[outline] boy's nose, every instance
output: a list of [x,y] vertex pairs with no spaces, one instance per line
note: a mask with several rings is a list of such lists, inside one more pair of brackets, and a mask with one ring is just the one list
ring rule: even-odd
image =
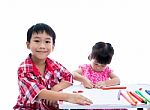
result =
[[44,43],[40,43],[40,48],[45,48],[45,44]]

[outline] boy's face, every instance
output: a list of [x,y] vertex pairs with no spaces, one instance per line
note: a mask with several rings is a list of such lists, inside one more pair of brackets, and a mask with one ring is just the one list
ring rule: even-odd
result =
[[107,64],[102,64],[98,63],[95,59],[92,59],[91,62],[92,69],[95,71],[103,71],[105,69],[106,65]]
[[53,51],[54,47],[52,37],[47,34],[48,33],[42,32],[44,33],[40,33],[36,34],[38,33],[33,33],[29,44],[29,42],[25,43],[27,44],[27,48],[31,50],[32,52],[32,57],[33,57],[40,60],[45,60],[49,54]]

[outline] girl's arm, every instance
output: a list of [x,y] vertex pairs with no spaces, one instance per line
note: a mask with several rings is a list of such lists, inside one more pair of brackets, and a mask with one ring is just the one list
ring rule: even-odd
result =
[[82,75],[82,71],[83,70],[79,69],[75,71],[73,71],[73,79],[78,81],[82,83],[84,86],[84,87],[89,88],[93,88],[93,85],[91,81],[84,76]]
[[98,82],[95,86],[99,88],[99,87],[106,86],[110,86],[119,85],[120,83],[120,78],[116,75],[114,73],[110,73],[110,79],[106,80],[107,81]]
[[79,94],[75,94],[65,93],[48,90],[44,89],[38,94],[38,99],[43,99],[57,101],[61,100],[72,103],[77,104],[85,105],[89,105],[92,104],[92,101],[85,97]]
[[83,82],[84,78],[84,76],[82,76],[82,70],[80,69],[78,69],[72,72],[73,76],[73,79],[79,81],[79,82]]
[[119,85],[120,83],[120,78],[116,75],[114,73],[110,73],[110,80],[106,80],[105,82],[107,86]]

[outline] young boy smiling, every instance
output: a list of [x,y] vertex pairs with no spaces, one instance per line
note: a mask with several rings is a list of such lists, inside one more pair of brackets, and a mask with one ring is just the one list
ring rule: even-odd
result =
[[27,48],[31,50],[31,52],[27,58],[23,61],[18,69],[18,77],[19,93],[20,93],[18,97],[17,103],[14,107],[14,110],[53,110],[58,109],[58,106],[57,101],[59,100],[63,100],[71,103],[82,104],[84,105],[93,103],[90,100],[83,96],[78,94],[72,94],[59,92],[59,91],[68,87],[72,85],[73,81],[73,79],[71,73],[62,65],[56,61],[52,59],[48,58],[48,56],[54,49],[56,36],[55,33],[51,27],[46,24],[42,23],[37,23],[39,24],[34,25],[28,29],[27,36],[27,43],[26,41]]

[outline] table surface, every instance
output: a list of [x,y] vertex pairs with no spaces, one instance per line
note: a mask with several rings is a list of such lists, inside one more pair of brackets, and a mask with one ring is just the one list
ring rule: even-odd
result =
[[[139,103],[135,106],[132,105],[126,100],[121,96],[120,95],[120,100],[118,100],[118,95],[119,89],[104,90],[100,89],[92,88],[94,89],[88,89],[83,87],[83,85],[79,84],[80,85],[75,85],[71,86],[68,88],[62,91],[62,92],[73,93],[73,91],[83,91],[83,93],[78,93],[92,100],[94,104],[83,106],[84,105],[74,104],[67,102],[59,103],[59,108],[62,109],[89,109],[110,108],[150,108],[150,103],[145,104],[143,103],[137,102]],[[138,89],[142,88],[142,90],[150,89],[150,85],[148,84],[135,84],[131,85],[117,85],[120,86],[124,86],[128,88],[124,89],[120,89],[122,93],[126,93],[126,91],[131,91],[140,90]],[[149,98],[150,100],[150,95]]]

